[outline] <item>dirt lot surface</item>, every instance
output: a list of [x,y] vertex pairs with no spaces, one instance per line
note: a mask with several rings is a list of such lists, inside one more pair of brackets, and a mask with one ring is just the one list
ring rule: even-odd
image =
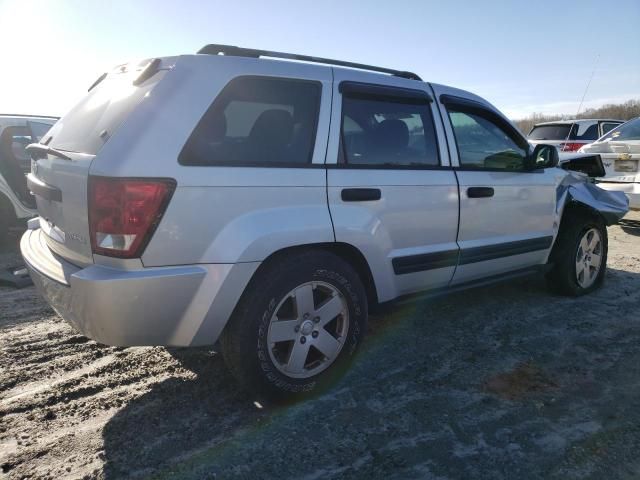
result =
[[[610,230],[610,256],[606,284],[597,294],[573,300],[547,294],[542,279],[533,278],[404,305],[372,319],[369,337],[351,370],[332,390],[310,401],[285,408],[254,404],[254,399],[237,389],[218,355],[209,349],[115,348],[102,346],[79,335],[48,308],[31,287],[20,291],[0,286],[0,478],[247,478],[347,479],[352,478],[521,478],[640,478],[640,213],[633,213]],[[15,248],[7,247],[0,255],[0,265],[6,266],[19,261]]]

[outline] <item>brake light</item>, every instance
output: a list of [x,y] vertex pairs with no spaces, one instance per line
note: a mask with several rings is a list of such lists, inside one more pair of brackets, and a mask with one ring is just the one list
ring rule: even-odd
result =
[[565,143],[561,144],[561,151],[567,152],[571,152],[579,150],[579,149],[586,144],[581,143],[578,143],[568,142],[569,143]]
[[90,237],[93,253],[107,256],[123,258],[134,258],[140,256],[154,232],[167,206],[177,183],[171,179],[139,179],[90,176],[88,188]]

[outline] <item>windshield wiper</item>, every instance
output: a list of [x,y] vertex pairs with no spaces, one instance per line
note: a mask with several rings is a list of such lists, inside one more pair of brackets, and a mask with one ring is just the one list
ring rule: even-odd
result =
[[[26,146],[24,149],[35,154],[49,154],[65,160],[71,160],[71,158],[59,151],[53,148],[43,144],[37,143],[32,143]],[[34,155],[32,153],[32,158],[36,159]]]

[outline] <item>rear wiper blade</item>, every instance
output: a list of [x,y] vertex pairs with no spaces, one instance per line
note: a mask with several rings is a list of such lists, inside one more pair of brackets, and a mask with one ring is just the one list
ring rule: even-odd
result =
[[36,159],[34,154],[49,154],[65,160],[71,160],[71,158],[59,151],[49,146],[43,144],[37,143],[32,143],[26,146],[25,150],[32,152],[32,158]]

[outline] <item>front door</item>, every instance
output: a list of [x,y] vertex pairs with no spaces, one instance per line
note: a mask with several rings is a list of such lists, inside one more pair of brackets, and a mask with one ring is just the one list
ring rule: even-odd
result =
[[474,99],[467,99],[447,94],[443,87],[435,87],[449,139],[460,191],[460,226],[458,236],[460,258],[452,284],[456,284],[501,274],[545,263],[551,246],[556,228],[555,221],[557,169],[529,170],[525,160],[530,150],[526,140],[505,118],[492,108]]

